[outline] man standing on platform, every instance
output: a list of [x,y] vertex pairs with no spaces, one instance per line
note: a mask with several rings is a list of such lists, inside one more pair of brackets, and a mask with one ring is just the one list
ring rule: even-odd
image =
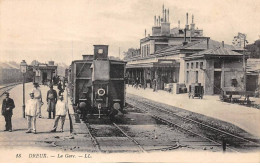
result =
[[49,85],[50,89],[47,93],[47,100],[48,106],[47,111],[49,112],[49,116],[48,119],[51,119],[51,112],[53,112],[53,120],[55,117],[55,106],[57,102],[57,94],[56,90],[53,89],[53,85],[51,84]]
[[41,118],[41,114],[42,100],[42,96],[41,91],[39,87],[39,84],[37,83],[33,83],[34,87],[32,91],[33,94],[34,92],[34,99],[37,100],[38,104],[38,106],[37,110],[38,108],[37,112],[39,112],[39,118]]
[[5,92],[5,97],[7,97],[3,100],[2,105],[2,114],[5,118],[6,125],[5,126],[5,130],[3,131],[7,131],[12,132],[12,124],[11,119],[13,114],[13,110],[15,107],[15,105],[13,99],[9,98],[9,93],[7,92]]
[[32,91],[30,94],[30,99],[27,101],[26,106],[25,113],[27,117],[28,127],[28,129],[26,133],[31,133],[32,131],[30,130],[33,130],[33,133],[36,134],[36,118],[39,114],[38,103],[37,99],[34,99],[34,94]]
[[54,124],[53,130],[50,131],[52,132],[56,132],[56,128],[57,130],[59,120],[61,120],[61,132],[65,131],[63,129],[63,128],[66,116],[66,114],[68,110],[67,102],[65,101],[63,101],[63,96],[59,96],[59,100],[57,101],[56,108],[56,116]]
[[80,100],[79,98],[80,104],[79,102],[78,109],[79,109],[81,113],[82,119],[84,121],[86,120],[88,112],[89,113],[91,113],[91,96],[90,98],[91,92],[91,87],[89,87],[88,86],[87,91],[83,92],[83,96]]
[[153,80],[153,90],[154,92],[157,91],[157,81],[155,77]]

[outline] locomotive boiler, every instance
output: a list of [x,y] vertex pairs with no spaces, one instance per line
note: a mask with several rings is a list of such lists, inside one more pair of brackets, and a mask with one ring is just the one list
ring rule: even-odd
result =
[[[69,74],[70,92],[72,99],[74,105],[78,105],[86,100],[90,101],[91,109],[87,111],[93,115],[98,115],[99,119],[101,115],[107,115],[112,118],[120,111],[122,112],[125,105],[125,62],[120,60],[113,60],[109,59],[108,54],[108,45],[94,45],[94,55],[83,55],[83,60],[77,60],[73,61],[70,67]],[[87,100],[86,98],[86,93],[87,94]]]

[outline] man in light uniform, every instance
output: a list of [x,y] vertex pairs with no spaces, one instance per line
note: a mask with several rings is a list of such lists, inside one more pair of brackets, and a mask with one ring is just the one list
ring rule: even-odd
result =
[[37,110],[39,113],[39,118],[41,118],[41,114],[42,100],[42,96],[41,91],[39,87],[39,84],[37,83],[33,83],[34,85],[34,89],[33,87],[32,93],[34,93],[34,99],[37,100],[38,104],[38,108],[37,109],[39,110]]
[[[36,134],[36,118],[39,113],[38,111],[39,111],[38,107],[38,103],[37,99],[34,99],[34,93],[31,92],[30,95],[30,99],[27,101],[26,106],[25,113],[27,117],[28,127],[28,129],[26,133],[31,133],[33,129],[33,133]],[[32,129],[31,127],[32,125]]]
[[58,124],[59,120],[61,120],[61,132],[63,132],[63,128],[66,116],[68,109],[67,102],[63,100],[63,96],[59,96],[59,99],[56,104],[56,113],[54,125],[53,130],[50,131],[52,132],[56,132],[56,131]]

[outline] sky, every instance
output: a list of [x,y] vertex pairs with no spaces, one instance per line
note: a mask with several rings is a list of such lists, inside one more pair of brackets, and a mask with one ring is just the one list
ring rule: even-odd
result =
[[37,60],[41,62],[46,62],[53,60],[58,63],[65,63],[68,65],[74,60],[82,59],[82,54],[93,54],[93,44],[104,44],[109,45],[109,56],[119,57],[119,53],[123,58],[123,52],[130,48],[139,48],[140,44],[140,39],[144,37],[144,31],[147,30],[147,34],[151,34],[152,27],[154,23],[154,15],[162,15],[162,5],[170,9],[170,18],[171,28],[176,27],[179,19],[181,23],[181,27],[184,27],[185,22],[186,12],[189,12],[189,24],[193,13],[196,27],[204,30],[204,36],[209,36],[211,39],[231,44],[234,36],[239,32],[245,33],[250,44],[260,37],[260,0],[159,0],[0,0],[0,61],[14,61],[18,63],[25,59],[29,64],[33,60]]

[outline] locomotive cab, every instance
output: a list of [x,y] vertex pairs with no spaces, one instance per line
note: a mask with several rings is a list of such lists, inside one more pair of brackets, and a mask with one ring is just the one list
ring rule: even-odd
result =
[[[126,63],[120,60],[110,60],[108,57],[108,45],[94,45],[94,55],[88,57],[81,60],[73,61],[71,67],[70,77],[71,87],[71,92],[74,105],[78,105],[81,101],[84,92],[89,91],[89,99],[91,107],[91,111],[87,111],[92,114],[98,114],[100,119],[100,116],[105,114],[112,118],[120,111],[123,113],[123,109],[125,105],[125,84],[124,80],[125,70],[125,65]],[[89,90],[86,88],[90,88]]]

